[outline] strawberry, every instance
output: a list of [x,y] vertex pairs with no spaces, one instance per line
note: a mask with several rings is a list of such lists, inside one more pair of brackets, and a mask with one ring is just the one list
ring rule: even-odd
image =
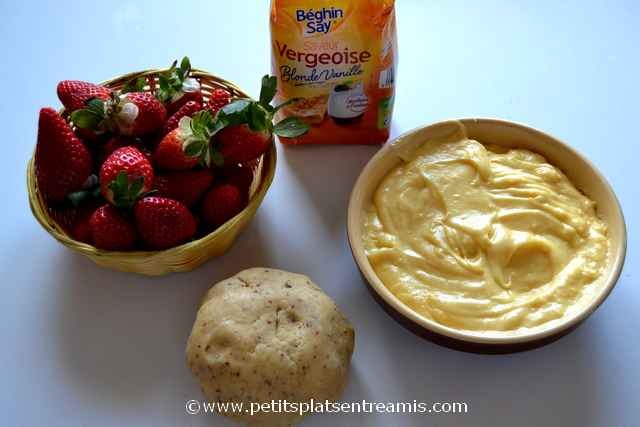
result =
[[145,92],[133,92],[123,95],[118,104],[120,111],[116,116],[117,127],[122,134],[136,136],[150,134],[160,130],[163,125],[167,115],[166,109],[151,93]]
[[214,135],[213,156],[222,157],[224,162],[228,164],[244,163],[256,159],[266,152],[271,144],[273,134],[286,137],[297,137],[309,131],[309,125],[295,117],[289,117],[274,125],[273,120],[275,113],[287,103],[274,107],[270,104],[276,92],[277,80],[275,76],[263,76],[259,101],[244,99],[237,99],[222,107],[216,115],[213,130]]
[[88,230],[88,218],[92,212],[86,214],[83,209],[70,205],[65,205],[58,207],[49,207],[48,212],[51,218],[71,237],[75,240],[87,243],[90,243],[91,239]]
[[239,164],[225,167],[222,172],[222,182],[236,186],[244,194],[248,195],[250,187],[253,181],[255,172],[257,165],[257,161],[253,161],[243,164]]
[[89,142],[94,142],[99,140],[105,133],[104,131],[94,131],[90,129],[85,129],[77,127],[76,126],[75,133],[81,140]]
[[79,109],[85,108],[87,101],[93,98],[97,98],[105,100],[109,99],[111,95],[111,89],[95,84],[82,81],[72,80],[65,80],[58,83],[57,88],[57,93],[60,100],[68,112],[72,112]]
[[165,107],[149,92],[130,92],[119,95],[113,94],[107,101],[95,98],[88,101],[85,108],[74,111],[71,115],[71,119],[80,129],[89,129],[97,133],[108,131],[117,132],[126,136],[141,136],[151,134],[161,130],[167,115]]
[[183,93],[181,97],[177,100],[166,105],[168,114],[172,115],[178,112],[185,105],[190,102],[194,102],[200,105],[204,102],[202,93],[200,88],[200,84],[197,80],[193,79],[187,79],[191,81],[189,84],[190,86],[183,85]]
[[134,208],[135,221],[142,240],[152,249],[163,249],[175,246],[184,242],[191,238],[196,232],[196,222],[193,216],[186,206],[175,200],[162,197],[146,197],[137,202]]
[[187,207],[191,207],[204,193],[210,186],[213,180],[213,173],[208,169],[179,172],[172,172],[164,174],[160,174],[155,177],[155,186],[158,191],[158,196],[166,197],[180,201]]
[[117,135],[112,137],[100,148],[99,159],[100,164],[104,162],[114,151],[120,148],[128,146],[132,146],[138,149],[147,159],[151,160],[152,156],[152,151],[150,147],[139,139]]
[[71,234],[78,217],[78,210],[75,206],[64,205],[62,206],[48,206],[48,211],[49,215],[59,227],[63,229],[67,233]]
[[202,109],[202,104],[198,102],[194,101],[190,101],[186,103],[166,121],[163,127],[162,131],[162,135],[166,135],[170,132],[178,127],[180,119],[183,117],[192,117],[194,114]]
[[192,117],[182,117],[179,123],[179,127],[168,133],[159,143],[154,152],[153,158],[156,165],[161,168],[172,170],[183,170],[192,168],[200,162],[206,165],[210,165],[211,159],[210,140],[212,123],[213,119],[211,115],[208,111],[202,111],[197,113]]
[[209,98],[208,102],[206,103],[205,108],[215,115],[221,108],[230,103],[231,99],[231,94],[227,91],[223,89],[218,88],[213,91]]
[[272,141],[271,133],[266,130],[254,131],[246,124],[240,124],[224,128],[216,134],[216,140],[219,145],[219,150],[224,159],[225,163],[240,163],[253,160],[264,154],[268,149]]
[[214,227],[218,227],[241,212],[247,206],[247,196],[242,194],[242,191],[234,185],[230,184],[221,184],[213,187],[206,195],[202,203],[202,217],[207,225]]
[[193,101],[202,105],[203,99],[200,82],[194,78],[190,77],[191,69],[191,65],[188,57],[184,57],[181,62],[180,66],[177,66],[177,61],[174,61],[169,70],[159,75],[159,87],[156,92],[156,96],[166,107],[169,115],[172,115],[188,102]]
[[45,199],[55,202],[63,201],[69,193],[80,190],[92,172],[92,162],[91,155],[88,149],[77,137],[67,122],[52,108],[44,108],[40,110],[35,161],[35,170],[38,187]]
[[93,241],[90,224],[90,217],[85,217],[79,219],[73,226],[70,234],[73,239],[80,242],[91,244]]
[[150,82],[146,77],[137,77],[127,81],[120,90],[120,93],[141,92],[145,91],[145,88],[149,87],[149,88],[153,89],[153,78]]
[[105,202],[100,199],[90,196],[85,199],[79,201],[79,203],[66,204],[59,206],[48,206],[48,212],[51,218],[71,237],[75,240],[87,243],[91,243],[91,238],[88,226],[88,221],[94,210]]
[[153,170],[150,162],[141,151],[134,147],[128,146],[115,150],[103,163],[100,170],[100,177],[101,193],[108,201],[117,206],[124,207],[131,207],[138,197],[152,189],[154,176]]
[[137,232],[131,220],[122,212],[117,208],[109,204],[105,204],[97,209],[91,216],[89,220],[89,227],[93,244],[98,248],[107,250],[122,251],[131,249],[134,245],[137,239]]
[[81,200],[76,199],[74,205],[73,209],[75,209],[77,213],[69,233],[74,240],[91,244],[92,240],[91,230],[89,222],[92,215],[98,207],[105,203],[102,198],[94,197],[92,194]]
[[158,167],[171,170],[181,170],[190,169],[197,165],[199,161],[199,156],[189,156],[185,154],[184,141],[180,134],[180,129],[174,129],[162,139],[156,148],[153,155],[154,162]]

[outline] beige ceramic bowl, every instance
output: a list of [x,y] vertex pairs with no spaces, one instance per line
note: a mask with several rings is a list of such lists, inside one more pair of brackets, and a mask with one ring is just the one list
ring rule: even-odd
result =
[[[566,144],[545,133],[517,123],[493,119],[463,119],[456,121],[445,121],[413,130],[389,142],[370,160],[361,173],[353,189],[349,204],[347,224],[349,241],[354,258],[373,296],[391,316],[416,333],[440,344],[460,350],[487,353],[504,353],[525,350],[549,343],[571,331],[589,316],[606,298],[614,286],[621,272],[626,251],[626,229],[621,209],[614,193],[607,181],[587,159]],[[434,138],[452,134],[461,124],[465,126],[469,137],[483,143],[527,149],[545,156],[549,162],[562,170],[575,185],[597,204],[597,214],[607,223],[610,242],[606,271],[601,276],[602,285],[598,294],[590,305],[580,312],[553,325],[507,336],[477,333],[459,330],[444,326],[422,316],[409,308],[391,293],[376,275],[367,258],[362,243],[362,215],[376,188],[389,171],[399,164],[398,150],[423,143]]]

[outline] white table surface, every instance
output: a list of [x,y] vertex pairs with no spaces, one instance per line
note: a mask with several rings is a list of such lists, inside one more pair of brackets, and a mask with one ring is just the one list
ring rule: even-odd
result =
[[25,185],[25,165],[35,142],[37,111],[43,105],[59,106],[54,89],[60,79],[74,78],[98,81],[133,70],[161,66],[187,53],[195,65],[231,79],[256,95],[260,76],[270,68],[266,1],[187,1],[39,2],[3,0],[0,4],[0,52],[3,58],[0,75],[2,261],[0,424],[10,426],[190,426],[232,425],[220,417],[185,414],[184,401],[203,397],[184,362],[184,348],[198,301],[210,284],[250,266],[269,266],[308,274],[333,297],[355,325],[357,342],[345,401],[467,401],[471,412],[465,415],[362,416],[313,416],[303,426],[614,426],[640,426],[637,410],[640,382],[638,255],[639,139],[635,131],[640,117],[640,57],[639,1],[398,1],[400,63],[393,131],[394,135],[425,123],[453,117],[496,116],[530,124],[566,140],[590,158],[610,180],[623,206],[629,233],[629,248],[624,272],[608,301],[576,332],[545,348],[509,356],[483,356],[455,352],[419,339],[392,321],[367,294],[346,244],[345,217],[349,192],[360,170],[377,148],[364,146],[280,148],[276,179],[254,221],[228,254],[190,273],[158,278],[146,278],[104,270],[59,245],[41,229],[29,213]]

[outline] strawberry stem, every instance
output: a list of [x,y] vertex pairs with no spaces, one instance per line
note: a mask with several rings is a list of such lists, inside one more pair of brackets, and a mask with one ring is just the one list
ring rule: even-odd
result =
[[113,192],[113,198],[114,204],[118,207],[129,209],[133,207],[138,198],[142,196],[142,191],[144,184],[144,178],[141,176],[130,179],[128,175],[125,171],[120,171],[116,177],[107,187]]

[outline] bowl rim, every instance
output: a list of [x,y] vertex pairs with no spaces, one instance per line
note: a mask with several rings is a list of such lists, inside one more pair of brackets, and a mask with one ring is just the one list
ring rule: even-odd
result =
[[[35,175],[35,145],[32,154],[27,161],[26,176],[26,183],[30,210],[37,221],[51,236],[68,247],[87,256],[105,258],[120,258],[124,256],[132,258],[150,259],[156,257],[163,257],[178,254],[187,249],[214,240],[228,229],[233,228],[245,213],[256,209],[262,202],[275,177],[277,157],[277,150],[275,144],[275,138],[272,138],[269,149],[261,158],[260,181],[248,203],[242,211],[214,230],[196,239],[162,250],[149,250],[115,251],[100,249],[90,244],[75,240],[69,234],[58,230],[39,215],[37,211],[46,212],[41,194],[38,190]],[[170,70],[166,68],[153,68],[130,72],[99,82],[98,85],[107,86],[139,77],[154,77],[161,73]],[[234,83],[202,69],[192,67],[190,76],[198,78],[207,77],[212,78],[232,91],[234,95],[240,98],[253,99]],[[59,113],[64,115],[64,108],[62,108]]]
[[[493,347],[524,345],[539,342],[543,344],[572,330],[593,313],[604,301],[615,287],[623,268],[626,255],[627,241],[626,225],[620,202],[608,181],[589,159],[567,143],[556,137],[533,127],[514,121],[497,118],[486,118],[464,118],[443,120],[416,127],[395,137],[384,145],[367,163],[360,173],[351,192],[347,213],[347,237],[355,263],[366,281],[369,288],[390,308],[406,320],[429,334],[434,334],[447,340],[453,341],[452,348],[467,344]],[[461,330],[440,324],[417,313],[401,301],[382,283],[373,270],[364,251],[362,242],[355,239],[353,227],[360,227],[360,216],[361,210],[357,203],[358,190],[367,183],[368,176],[375,164],[390,155],[394,155],[394,143],[418,132],[456,122],[463,123],[473,122],[491,125],[514,127],[551,141],[581,160],[589,168],[613,202],[614,214],[621,225],[621,236],[619,244],[611,248],[614,254],[614,264],[610,267],[609,279],[591,303],[575,313],[546,328],[535,328],[530,332],[497,335]]]

